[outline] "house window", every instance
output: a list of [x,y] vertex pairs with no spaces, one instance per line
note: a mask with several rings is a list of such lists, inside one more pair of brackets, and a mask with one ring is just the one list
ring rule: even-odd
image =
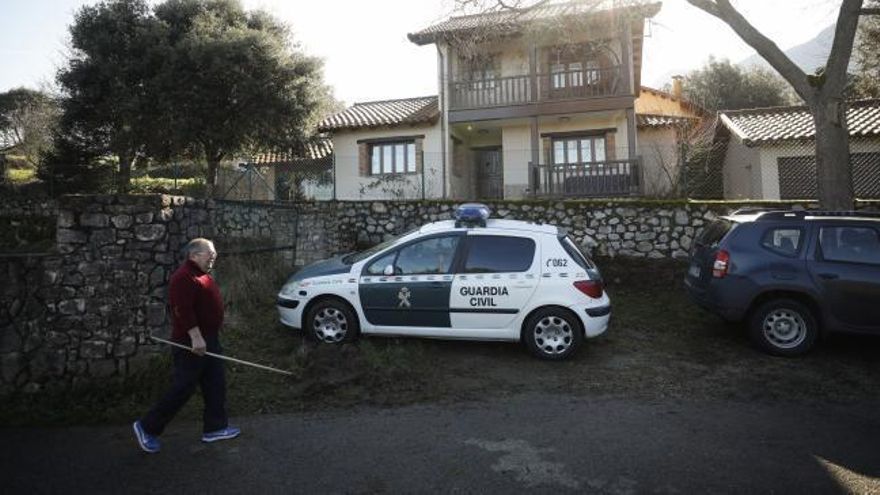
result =
[[412,141],[404,141],[400,142],[394,142],[378,143],[370,145],[371,175],[377,175],[397,173],[412,173],[416,172],[416,162],[415,143]]
[[604,135],[585,135],[583,136],[575,136],[553,139],[553,160],[554,164],[574,164],[579,163],[602,162],[606,161],[606,144]]

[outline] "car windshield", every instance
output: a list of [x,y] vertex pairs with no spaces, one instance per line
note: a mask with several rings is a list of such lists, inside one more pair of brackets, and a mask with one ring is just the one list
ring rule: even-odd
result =
[[346,255],[342,259],[343,263],[349,264],[353,264],[368,258],[373,255],[391,246],[402,238],[415,232],[419,229],[414,229],[402,234],[391,238],[381,243],[362,251]]

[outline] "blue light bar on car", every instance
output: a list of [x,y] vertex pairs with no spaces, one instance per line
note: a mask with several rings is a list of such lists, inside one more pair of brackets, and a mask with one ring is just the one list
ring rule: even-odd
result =
[[477,225],[485,227],[487,219],[490,217],[491,211],[487,205],[478,203],[465,203],[456,208],[454,215],[456,227]]

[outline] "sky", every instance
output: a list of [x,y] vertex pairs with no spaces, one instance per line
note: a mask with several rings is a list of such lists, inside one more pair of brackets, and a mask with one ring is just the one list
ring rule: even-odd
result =
[[[453,0],[242,0],[246,8],[267,10],[292,26],[295,39],[306,53],[324,59],[324,81],[334,88],[334,96],[347,104],[358,102],[421,96],[437,94],[437,57],[434,45],[420,47],[410,42],[405,35],[448,17],[453,10]],[[0,91],[22,86],[34,88],[48,87],[66,59],[68,28],[78,7],[96,2],[92,0],[0,0]],[[671,77],[701,67],[711,55],[737,62],[755,53],[726,25],[682,0],[664,0],[660,13],[646,26],[642,80],[644,85],[661,88]],[[783,49],[806,42],[835,21],[840,0],[731,0],[748,20]]]

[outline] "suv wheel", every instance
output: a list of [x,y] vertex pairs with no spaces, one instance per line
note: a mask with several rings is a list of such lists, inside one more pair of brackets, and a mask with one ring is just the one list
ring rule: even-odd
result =
[[776,299],[764,303],[755,310],[750,319],[750,334],[753,341],[764,350],[772,354],[784,356],[792,356],[805,353],[814,345],[818,335],[818,325],[815,317],[810,309],[802,303],[792,299]]
[[359,327],[356,315],[341,301],[326,299],[319,302],[308,311],[305,321],[306,336],[319,342],[332,344],[353,341],[358,335]]
[[538,358],[549,360],[563,360],[573,354],[581,344],[583,340],[583,333],[579,324],[570,312],[556,308],[545,308],[539,310],[526,321],[523,331],[523,338],[529,351]]

